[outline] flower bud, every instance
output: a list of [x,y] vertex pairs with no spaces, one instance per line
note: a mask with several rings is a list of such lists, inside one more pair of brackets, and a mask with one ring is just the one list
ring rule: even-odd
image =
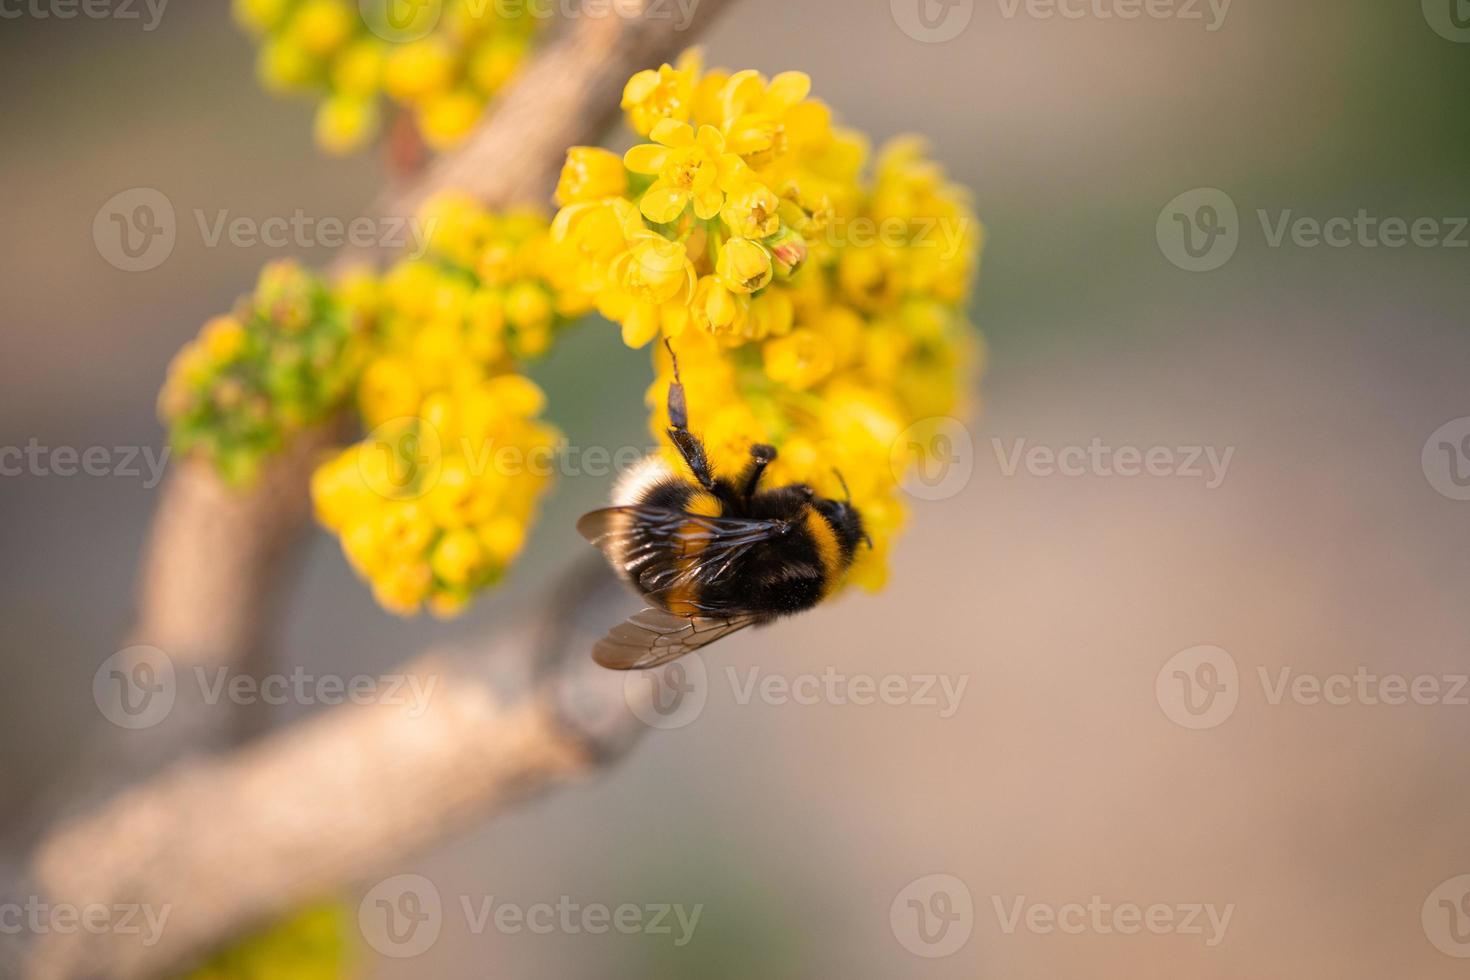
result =
[[756,292],[769,284],[774,272],[770,253],[759,243],[746,238],[731,238],[721,251],[717,265],[717,274],[726,287],[733,292],[745,294]]
[[808,246],[803,236],[789,228],[784,228],[765,242],[773,257],[776,274],[783,279],[788,279],[798,271],[804,263],[808,255]]
[[594,200],[623,194],[627,186],[627,176],[622,160],[615,154],[599,148],[579,146],[569,149],[556,190],[556,202],[562,206],[577,202]]

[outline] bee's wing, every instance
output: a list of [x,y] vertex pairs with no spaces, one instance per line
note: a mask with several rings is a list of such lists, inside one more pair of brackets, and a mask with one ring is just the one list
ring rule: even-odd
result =
[[[660,593],[677,587],[704,586],[720,580],[750,548],[786,533],[790,525],[778,520],[702,516],[671,509],[637,505],[605,508],[585,514],[577,524],[580,533],[603,551],[613,565],[630,576],[648,594]],[[710,612],[728,613],[734,610],[706,610]]]
[[755,623],[756,617],[748,614],[726,618],[686,618],[653,608],[646,608],[613,628],[594,646],[593,655],[595,662],[604,667],[616,670],[647,669],[662,665]]

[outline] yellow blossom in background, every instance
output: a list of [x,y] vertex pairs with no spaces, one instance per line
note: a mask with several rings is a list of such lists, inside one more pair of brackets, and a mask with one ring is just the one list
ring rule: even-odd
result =
[[[233,0],[234,19],[260,42],[256,73],[269,91],[320,98],[315,127],[316,144],[327,153],[350,153],[370,143],[380,132],[385,99],[413,118],[426,143],[435,150],[451,149],[468,135],[490,102],[517,73],[547,17],[538,0],[509,4],[472,0],[444,0],[443,4],[402,5],[398,0]],[[404,25],[399,7],[410,10],[412,18]]]
[[[705,71],[696,51],[671,65],[637,73],[626,85],[621,102],[633,131],[652,140],[633,147],[623,159],[633,179],[588,185],[589,160],[578,150],[568,159],[552,234],[577,262],[572,276],[635,347],[667,337],[680,356],[693,427],[707,443],[718,469],[739,471],[753,442],[772,442],[781,453],[769,471],[774,482],[806,482],[826,496],[843,496],[834,468],[842,472],[874,543],[859,554],[849,580],[874,589],[884,582],[891,543],[906,517],[898,481],[915,461],[894,450],[937,417],[960,413],[979,345],[965,317],[983,234],[964,190],[950,182],[915,137],[895,140],[870,165],[867,139],[834,124],[831,109],[811,96],[811,79],[798,71],[767,78],[755,71]],[[658,377],[649,392],[652,432],[661,438],[671,365],[662,345],[653,345]]]
[[358,386],[358,406],[368,436],[322,465],[313,476],[312,494],[319,522],[339,536],[345,556],[385,608],[407,616],[426,606],[437,615],[455,615],[478,593],[498,583],[518,555],[552,477],[561,433],[541,418],[547,405],[543,391],[518,371],[522,363],[549,350],[558,329],[591,306],[569,277],[577,262],[570,246],[552,243],[546,218],[533,212],[490,213],[459,195],[432,200],[420,218],[429,235],[425,255],[400,261],[382,277],[376,320],[376,343]]
[[285,918],[216,952],[186,975],[186,980],[338,980],[354,975],[363,956],[352,907],[345,902],[304,907]]
[[360,274],[349,275],[332,287],[291,261],[267,265],[252,296],[242,299],[231,314],[209,320],[198,337],[175,356],[159,399],[160,416],[170,430],[171,446],[179,453],[199,453],[210,459],[224,478],[236,486],[250,483],[267,457],[281,449],[290,436],[308,426],[323,421],[346,406],[368,354],[375,291]]
[[592,308],[592,298],[577,285],[579,254],[571,244],[553,242],[547,217],[531,210],[491,213],[464,197],[449,194],[430,201],[419,218],[426,235],[422,255],[404,258],[381,275],[349,272],[330,285],[291,262],[266,266],[253,294],[228,315],[214,318],[175,358],[158,402],[176,451],[203,456],[232,484],[243,485],[301,429],[357,409],[366,437],[323,462],[312,476],[311,493],[319,521],[338,536],[345,556],[384,607],[406,616],[426,607],[438,615],[454,615],[482,591],[498,583],[519,554],[553,476],[563,436],[543,419],[548,399],[521,371],[526,362],[547,352],[566,323]]

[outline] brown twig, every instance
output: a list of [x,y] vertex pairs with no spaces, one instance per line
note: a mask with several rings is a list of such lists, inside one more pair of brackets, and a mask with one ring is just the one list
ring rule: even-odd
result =
[[221,940],[352,882],[361,881],[520,799],[618,759],[645,729],[634,706],[647,687],[593,665],[587,653],[594,637],[629,599],[604,565],[599,575],[560,582],[543,608],[474,652],[436,652],[411,661],[400,672],[429,695],[421,701],[334,709],[213,762],[188,763],[121,795],[96,812],[56,826],[36,851],[25,886],[52,906],[142,909],[138,920],[163,919],[158,935],[115,931],[35,934],[22,952],[26,977],[147,977],[184,967]]

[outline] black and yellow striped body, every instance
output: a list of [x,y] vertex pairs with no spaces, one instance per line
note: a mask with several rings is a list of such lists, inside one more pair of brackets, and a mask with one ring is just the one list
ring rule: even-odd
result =
[[[733,483],[717,478],[709,490],[675,474],[662,460],[652,456],[623,479],[614,496],[615,505],[654,508],[692,515],[686,532],[677,534],[678,547],[653,547],[652,534],[666,535],[666,530],[640,529],[630,516],[626,533],[629,544],[625,561],[617,562],[630,582],[653,604],[681,617],[751,613],[764,621],[810,609],[833,592],[850,566],[862,531],[855,513],[839,503],[815,499],[808,487],[796,486],[778,487],[744,496]],[[702,578],[688,572],[706,558],[707,539],[695,517],[728,518],[784,522],[782,532],[746,546],[733,556],[721,556],[726,565],[718,574]],[[649,590],[645,584],[673,579],[681,583],[671,588]]]

